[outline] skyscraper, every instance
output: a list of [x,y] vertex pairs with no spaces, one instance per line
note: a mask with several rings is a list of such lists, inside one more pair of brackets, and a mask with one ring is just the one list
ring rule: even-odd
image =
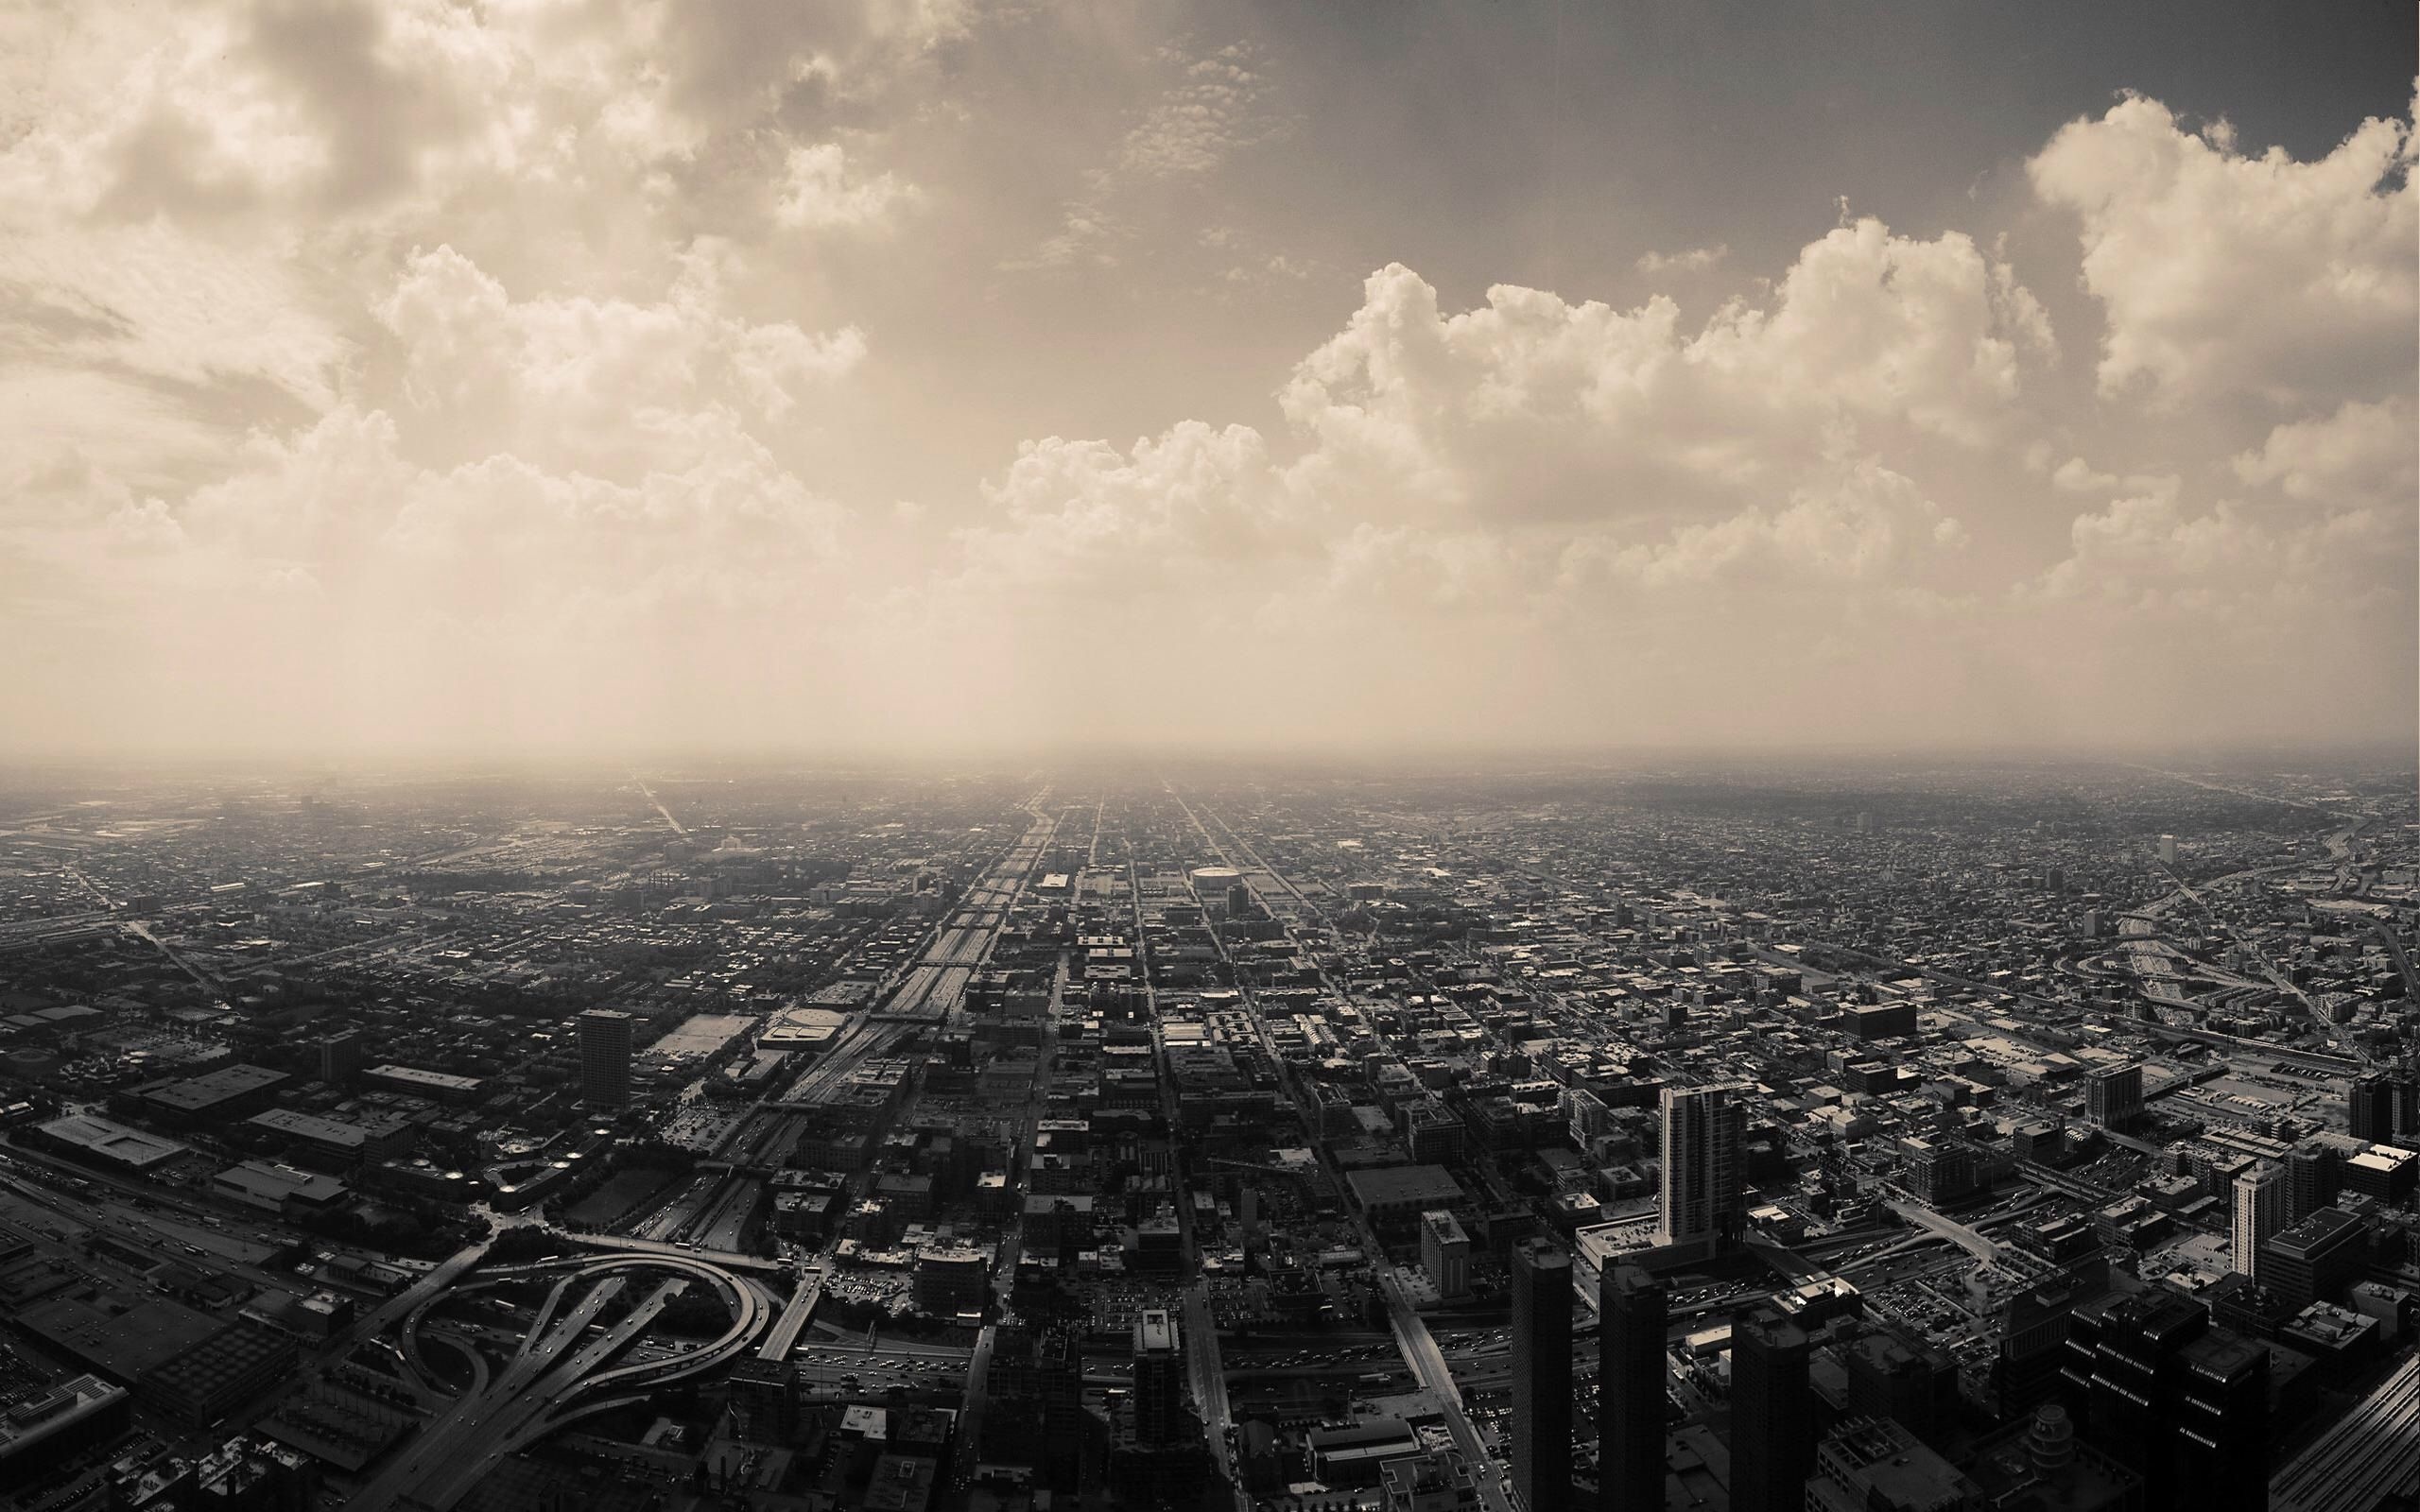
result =
[[582,1102],[589,1107],[622,1107],[630,1101],[633,1020],[629,1014],[608,1009],[591,1009],[578,1016]]
[[1636,1266],[1606,1266],[1599,1278],[1599,1464],[1601,1512],[1660,1512],[1664,1500],[1668,1377],[1666,1358],[1668,1292],[1666,1285]]
[[2260,1508],[2266,1504],[2268,1353],[2257,1344],[2211,1326],[2201,1303],[2157,1287],[2134,1294],[2111,1293],[2079,1306],[2071,1317],[2065,1374],[2071,1398],[2084,1408],[2088,1437],[2096,1446],[2143,1474],[2147,1507],[2154,1510]]
[[1735,1319],[1733,1333],[1731,1407],[1731,1505],[1735,1512],[1797,1512],[1804,1504],[1805,1486],[1812,1468],[1814,1438],[1809,1372],[1810,1340],[1805,1332],[1768,1305]]
[[2258,1264],[2262,1246],[2286,1226],[2289,1194],[2283,1169],[2273,1162],[2263,1161],[2237,1177],[2233,1183],[2232,1267],[2257,1281],[2260,1275]]
[[1572,1435],[1572,1280],[1569,1255],[1548,1240],[1532,1238],[1516,1244],[1512,1253],[1512,1422],[1513,1483],[1526,1512],[1566,1512],[1569,1499]]
[[1741,1172],[1748,1086],[1737,1082],[1663,1090],[1662,1204],[1657,1241],[1662,1245],[1706,1244],[1738,1236],[1742,1220]]
[[1178,1325],[1170,1312],[1155,1309],[1142,1312],[1133,1326],[1132,1342],[1135,1440],[1143,1445],[1159,1446],[1175,1442],[1179,1435],[1179,1414],[1183,1394],[1183,1366]]

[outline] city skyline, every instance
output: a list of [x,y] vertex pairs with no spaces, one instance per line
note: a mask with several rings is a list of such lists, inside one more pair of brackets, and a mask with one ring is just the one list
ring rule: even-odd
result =
[[234,6],[37,9],[9,24],[0,251],[0,588],[8,757],[557,755],[595,750],[1205,749],[2057,748],[2408,743],[2420,709],[2414,638],[2412,16],[2396,6],[2343,6],[2317,27],[2288,7],[1829,8],[1822,15],[1706,7],[989,7]]

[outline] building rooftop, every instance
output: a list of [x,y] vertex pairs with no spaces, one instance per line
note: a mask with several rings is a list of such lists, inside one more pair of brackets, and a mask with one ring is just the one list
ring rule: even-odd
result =
[[1430,1208],[1446,1207],[1465,1200],[1466,1194],[1456,1178],[1444,1167],[1431,1164],[1409,1164],[1353,1171],[1345,1177],[1356,1199],[1363,1205],[1397,1207],[1415,1204]]
[[55,1142],[73,1146],[114,1162],[141,1169],[160,1164],[187,1153],[189,1146],[91,1115],[71,1115],[39,1125],[39,1132]]

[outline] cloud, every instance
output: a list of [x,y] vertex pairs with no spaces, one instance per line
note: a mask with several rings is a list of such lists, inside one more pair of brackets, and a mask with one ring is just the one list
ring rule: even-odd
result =
[[1135,225],[1129,202],[1157,187],[1208,178],[1237,153],[1282,138],[1291,123],[1269,110],[1270,85],[1255,49],[1236,43],[1198,57],[1177,48],[1164,50],[1160,61],[1176,66],[1177,76],[1127,131],[1107,162],[1083,172],[1081,192],[1063,204],[1058,230],[1028,254],[1003,263],[1008,271],[1115,266]]
[[1233,43],[1203,57],[1184,61],[1180,80],[1166,92],[1126,135],[1115,158],[1119,174],[1147,180],[1201,176],[1215,170],[1236,152],[1270,141],[1283,132],[1284,123],[1268,115],[1265,103],[1270,90],[1253,48]]
[[2249,485],[2274,485],[2290,498],[2337,508],[2409,507],[2420,490],[2414,465],[2414,408],[2409,395],[2375,404],[2348,402],[2328,416],[2274,426],[2260,448],[2238,455],[2232,463],[2236,475]]
[[894,210],[916,199],[917,190],[887,172],[868,177],[852,174],[843,148],[835,142],[793,148],[789,153],[774,217],[785,226],[808,230],[861,230],[885,225]]
[[724,314],[710,257],[692,256],[665,298],[649,302],[583,297],[512,299],[500,283],[448,246],[414,254],[376,314],[402,346],[402,384],[426,432],[452,455],[474,457],[504,450],[563,469],[625,477],[639,470],[689,467],[723,429],[717,406],[742,403],[773,421],[786,416],[802,392],[847,374],[866,355],[866,338],[854,327],[814,335],[786,321],[752,324]]
[[1649,251],[1636,259],[1634,266],[1638,271],[1653,276],[1671,272],[1689,273],[1705,271],[1721,263],[1730,254],[1727,245],[1718,243],[1708,246],[1686,249],[1672,252]]
[[2218,127],[2189,132],[2161,103],[2131,96],[2097,119],[2064,127],[2027,165],[2037,195],[2081,219],[2083,284],[2102,304],[2107,321],[2097,375],[2104,394],[2142,390],[2167,404],[2243,395],[2288,406],[2373,397],[2410,377],[2420,204],[2411,177],[2409,123],[2370,119],[2322,160],[2301,163],[2277,147],[2256,157],[2238,151],[2232,132]]
[[1347,327],[1302,362],[1278,396],[1287,418],[1319,443],[1300,465],[1305,486],[1332,495],[1383,494],[1396,512],[1486,511],[1500,518],[1683,513],[1780,491],[1824,458],[1856,452],[1862,429],[1913,429],[1977,445],[2007,432],[2016,420],[2022,371],[2049,343],[2037,305],[1958,232],[1918,242],[1865,219],[1806,247],[1766,307],[1731,302],[1693,334],[1682,329],[1677,304],[1660,295],[1628,312],[1505,284],[1490,290],[1484,307],[1447,317],[1429,284],[1398,265],[1373,275]]
[[[1718,244],[1641,257],[1650,293],[1620,305],[1510,283],[1470,294],[1471,247],[1443,241],[1419,272],[1279,203],[1222,204],[1247,155],[1289,129],[1270,64],[1250,48],[1165,50],[1112,26],[1090,53],[1146,77],[1056,113],[1020,64],[963,44],[991,25],[1067,41],[1061,16],[931,7],[437,5],[321,9],[231,4],[81,10],[39,52],[0,61],[0,417],[18,445],[0,457],[0,699],[58,739],[505,743],[982,738],[1691,740],[2198,737],[2408,727],[2414,695],[2409,137],[2377,123],[2316,163],[2256,154],[2134,100],[2040,146],[2030,181],[2072,243],[1822,216],[1794,252],[1746,269]],[[1112,311],[1096,282],[966,279],[975,221],[1032,249],[1021,266],[1121,266]],[[1112,321],[1178,355],[1046,387],[1039,347],[1082,353]],[[2104,326],[2093,365],[2067,364],[2035,289],[2078,272]],[[1377,270],[1307,326],[1290,326],[1343,256]],[[1717,266],[1749,291],[1708,314],[1677,299]]]

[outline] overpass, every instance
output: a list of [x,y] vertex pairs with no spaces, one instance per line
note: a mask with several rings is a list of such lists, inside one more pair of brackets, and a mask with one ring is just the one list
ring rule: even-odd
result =
[[[769,1309],[755,1287],[695,1254],[563,1257],[496,1269],[458,1289],[465,1290],[562,1272],[543,1300],[514,1355],[496,1372],[475,1371],[472,1385],[353,1495],[347,1505],[381,1512],[398,1503],[442,1512],[470,1492],[501,1460],[585,1414],[576,1403],[602,1393],[627,1396],[718,1367],[737,1358],[766,1327]],[[677,1297],[700,1282],[715,1289],[731,1315],[725,1332],[706,1345],[665,1358],[610,1366]],[[404,1353],[407,1364],[423,1359],[420,1332],[441,1297],[433,1294],[413,1305],[404,1319]],[[623,1295],[632,1280],[649,1278],[655,1284],[623,1315],[592,1338],[591,1331],[605,1309]]]

